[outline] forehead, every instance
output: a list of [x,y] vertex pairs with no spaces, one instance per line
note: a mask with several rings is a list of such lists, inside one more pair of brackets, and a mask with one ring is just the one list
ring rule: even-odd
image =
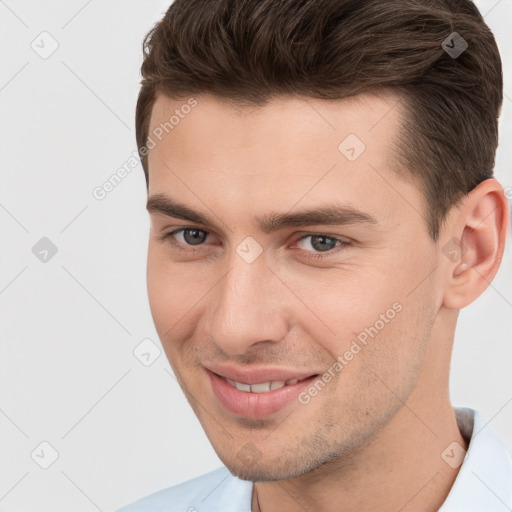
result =
[[[237,107],[225,100],[208,94],[174,99],[158,94],[151,113],[149,134],[156,146],[149,152],[149,161],[154,160],[172,150],[172,155],[175,161],[182,158],[191,159],[202,156],[222,160],[223,154],[239,151],[260,152],[265,147],[265,154],[274,160],[284,158],[317,160],[321,154],[322,158],[345,156],[350,161],[360,153],[369,151],[375,159],[376,155],[393,161],[394,151],[393,145],[400,125],[403,106],[399,97],[390,91],[382,90],[377,94],[365,94],[341,100],[324,100],[293,96],[275,96],[265,105]],[[351,142],[356,144],[355,153],[351,155]]]
[[400,118],[404,108],[401,98],[390,90],[383,89],[373,94],[363,94],[340,100],[324,100],[306,97],[285,95],[272,97],[266,104],[238,106],[227,100],[208,94],[172,99],[161,94],[157,95],[152,109],[149,130],[150,134],[159,141],[171,133],[186,136],[189,140],[213,138],[219,142],[228,142],[232,148],[243,147],[257,139],[263,143],[276,140],[282,142],[287,141],[290,146],[295,138],[297,144],[305,138],[312,140],[316,137],[340,139],[350,133],[354,133],[365,143],[373,143],[387,135],[386,139],[392,138],[399,126]]
[[[149,169],[149,194],[166,194],[189,199],[188,204],[203,209],[206,203],[218,210],[225,208],[226,215],[247,209],[264,211],[266,206],[274,208],[278,200],[284,210],[300,200],[303,206],[317,206],[327,199],[351,204],[365,202],[371,208],[379,205],[390,208],[390,196],[395,196],[400,188],[412,186],[392,171],[398,169],[395,144],[404,109],[400,97],[388,91],[378,95],[370,94],[336,101],[290,96],[275,97],[265,105],[238,107],[209,94],[175,99],[160,95],[156,99],[151,116],[149,136],[154,141],[148,157]],[[399,193],[414,194],[414,189]]]

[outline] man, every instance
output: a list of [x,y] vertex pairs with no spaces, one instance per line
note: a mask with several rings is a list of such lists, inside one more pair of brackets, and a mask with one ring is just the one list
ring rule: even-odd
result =
[[496,274],[503,255],[508,224],[507,203],[502,186],[493,177],[498,118],[502,101],[501,63],[495,40],[475,6],[468,0],[214,0],[177,0],[146,38],[142,85],[136,112],[137,140],[148,186],[148,209],[151,220],[147,277],[151,309],[159,337],[181,387],[225,467],[140,500],[121,511],[340,512],[506,511],[512,506],[512,461],[479,412],[451,406],[448,387],[450,359],[458,312],[482,294]]

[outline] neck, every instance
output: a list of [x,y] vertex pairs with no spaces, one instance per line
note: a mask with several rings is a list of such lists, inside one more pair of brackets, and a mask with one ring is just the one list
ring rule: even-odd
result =
[[276,503],[283,512],[302,512],[309,509],[318,512],[345,512],[357,510],[367,512],[433,512],[438,510],[446,498],[458,473],[458,468],[454,469],[442,459],[441,455],[454,440],[467,450],[467,444],[458,430],[453,410],[447,404],[441,409],[437,409],[435,422],[432,416],[423,423],[424,417],[409,406],[404,406],[383,431],[356,454],[346,461],[335,460],[305,475],[291,480],[272,482],[255,482],[253,497],[253,512],[265,512],[277,509]]

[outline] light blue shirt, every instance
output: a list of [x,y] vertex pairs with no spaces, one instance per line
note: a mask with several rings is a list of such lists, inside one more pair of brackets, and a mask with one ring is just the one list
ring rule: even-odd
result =
[[[467,408],[454,408],[459,428],[463,437],[469,442],[468,448],[456,479],[448,496],[438,512],[510,512],[512,508],[512,459],[501,442],[489,427],[481,414],[477,411]],[[120,509],[116,512],[251,512],[253,482],[242,480],[232,475],[225,466],[178,485],[159,491]]]

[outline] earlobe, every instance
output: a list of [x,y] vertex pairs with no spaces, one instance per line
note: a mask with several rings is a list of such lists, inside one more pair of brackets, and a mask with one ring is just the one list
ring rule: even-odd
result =
[[[462,207],[458,209],[454,221],[450,223],[451,239],[447,233],[444,238],[450,240],[442,245],[443,258],[448,256],[447,269],[447,279],[443,304],[450,309],[461,309],[467,306],[483,293],[495,276],[499,268],[503,255],[508,227],[508,205],[503,188],[499,182],[494,179],[488,179],[480,184],[468,194],[463,203]],[[459,249],[450,251],[445,248],[450,245]]]

